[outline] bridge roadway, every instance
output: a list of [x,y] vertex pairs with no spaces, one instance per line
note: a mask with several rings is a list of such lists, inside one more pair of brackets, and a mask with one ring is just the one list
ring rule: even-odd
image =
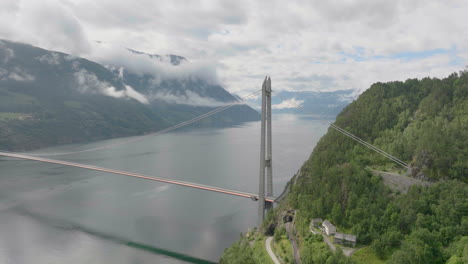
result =
[[[193,188],[216,192],[231,195],[242,197],[249,198],[255,201],[259,200],[258,194],[250,193],[227,189],[206,185],[171,179],[159,177],[154,177],[136,173],[117,170],[105,168],[84,164],[70,162],[58,160],[41,158],[39,157],[25,155],[21,154],[4,152],[0,152],[0,156],[2,156],[26,160],[29,160],[47,163],[57,164],[67,166],[80,168],[97,171],[121,175],[133,177],[143,179],[167,183],[177,185]],[[271,202],[275,202],[276,198],[274,197],[266,197],[264,201]]]

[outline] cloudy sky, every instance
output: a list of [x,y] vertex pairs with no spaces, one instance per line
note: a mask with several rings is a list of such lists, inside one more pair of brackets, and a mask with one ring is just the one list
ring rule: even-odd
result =
[[218,81],[228,90],[242,95],[258,89],[265,75],[271,75],[274,90],[299,90],[328,91],[344,89],[366,90],[375,81],[403,80],[416,77],[443,77],[468,65],[468,24],[465,17],[468,12],[468,1],[452,0],[367,0],[250,1],[238,0],[233,1],[129,0],[0,0],[0,38],[19,41],[88,58],[97,57],[96,40],[155,54],[175,54],[183,56],[194,62],[209,62],[216,71]]

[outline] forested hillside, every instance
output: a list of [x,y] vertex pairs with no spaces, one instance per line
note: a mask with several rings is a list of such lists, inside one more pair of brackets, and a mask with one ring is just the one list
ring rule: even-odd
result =
[[[410,164],[408,171],[332,129],[320,140],[309,159],[294,178],[291,190],[287,197],[265,221],[264,227],[279,225],[284,211],[294,209],[296,213],[295,224],[301,255],[302,263],[395,263],[468,263],[468,72],[464,71],[441,80],[428,78],[420,80],[412,79],[402,82],[378,83],[374,84],[338,116],[335,124],[358,136]],[[339,231],[356,235],[358,247],[367,246],[367,262],[354,258],[340,257],[340,253],[331,253],[322,241],[310,233],[309,225],[312,218],[328,219],[336,225]],[[392,171],[433,182],[430,187],[412,186],[406,194],[394,191],[385,186],[380,176],[370,172],[373,170]],[[249,254],[247,250],[238,250],[234,247],[227,250],[221,263],[236,263],[233,256]]]
[[[169,80],[165,79],[159,83],[145,75],[136,73],[124,75],[123,67],[116,71],[95,62],[60,52],[51,51],[25,44],[0,39],[0,150],[23,151],[54,145],[73,143],[110,138],[142,134],[158,130],[188,120],[212,110],[217,107],[235,101],[235,97],[218,85],[210,84],[203,80],[192,77],[186,81],[178,79],[176,74]],[[237,105],[227,110],[198,122],[197,126],[233,125],[242,122],[259,120],[259,113],[247,105]],[[154,92],[164,90],[166,96],[174,100],[168,102],[155,99]],[[183,58],[170,54],[170,67],[176,67]],[[157,55],[152,55],[151,59],[159,60]],[[198,104],[204,100],[212,104]],[[138,55],[144,58],[148,55]]]
[[58,144],[63,144],[137,134],[167,125],[160,115],[154,113],[143,104],[133,98],[126,96],[126,87],[109,71],[101,65],[91,61],[62,53],[50,51],[24,44],[2,40],[0,44],[0,149],[18,151],[33,149]]
[[[358,100],[349,105],[338,117],[335,124],[405,161],[411,165],[412,169],[410,173],[414,176],[433,180],[446,179],[458,179],[466,181],[467,170],[468,150],[466,146],[468,138],[468,72],[462,72],[458,74],[453,74],[443,80],[437,79],[425,78],[421,80],[411,79],[404,82],[377,83],[361,95]],[[315,155],[319,156],[323,147],[330,147],[341,151],[333,151],[335,158],[329,160],[330,164],[335,163],[339,164],[353,159],[359,161],[362,165],[396,167],[388,160],[374,153],[362,152],[362,148],[333,131],[323,138],[323,143],[318,145]],[[329,144],[339,139],[339,144]]]

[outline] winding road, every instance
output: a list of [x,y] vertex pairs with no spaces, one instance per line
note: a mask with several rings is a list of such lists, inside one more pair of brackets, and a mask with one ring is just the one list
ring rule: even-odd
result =
[[271,248],[271,241],[273,237],[269,236],[271,237],[267,237],[266,242],[266,248],[269,255],[272,260],[275,264],[281,264],[274,253]]

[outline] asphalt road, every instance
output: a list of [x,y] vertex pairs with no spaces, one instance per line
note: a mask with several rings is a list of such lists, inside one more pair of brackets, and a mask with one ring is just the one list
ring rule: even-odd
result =
[[267,237],[266,242],[266,248],[268,253],[270,257],[273,261],[276,264],[281,264],[274,253],[273,252],[271,248],[271,241],[273,237],[269,236],[271,237]]

